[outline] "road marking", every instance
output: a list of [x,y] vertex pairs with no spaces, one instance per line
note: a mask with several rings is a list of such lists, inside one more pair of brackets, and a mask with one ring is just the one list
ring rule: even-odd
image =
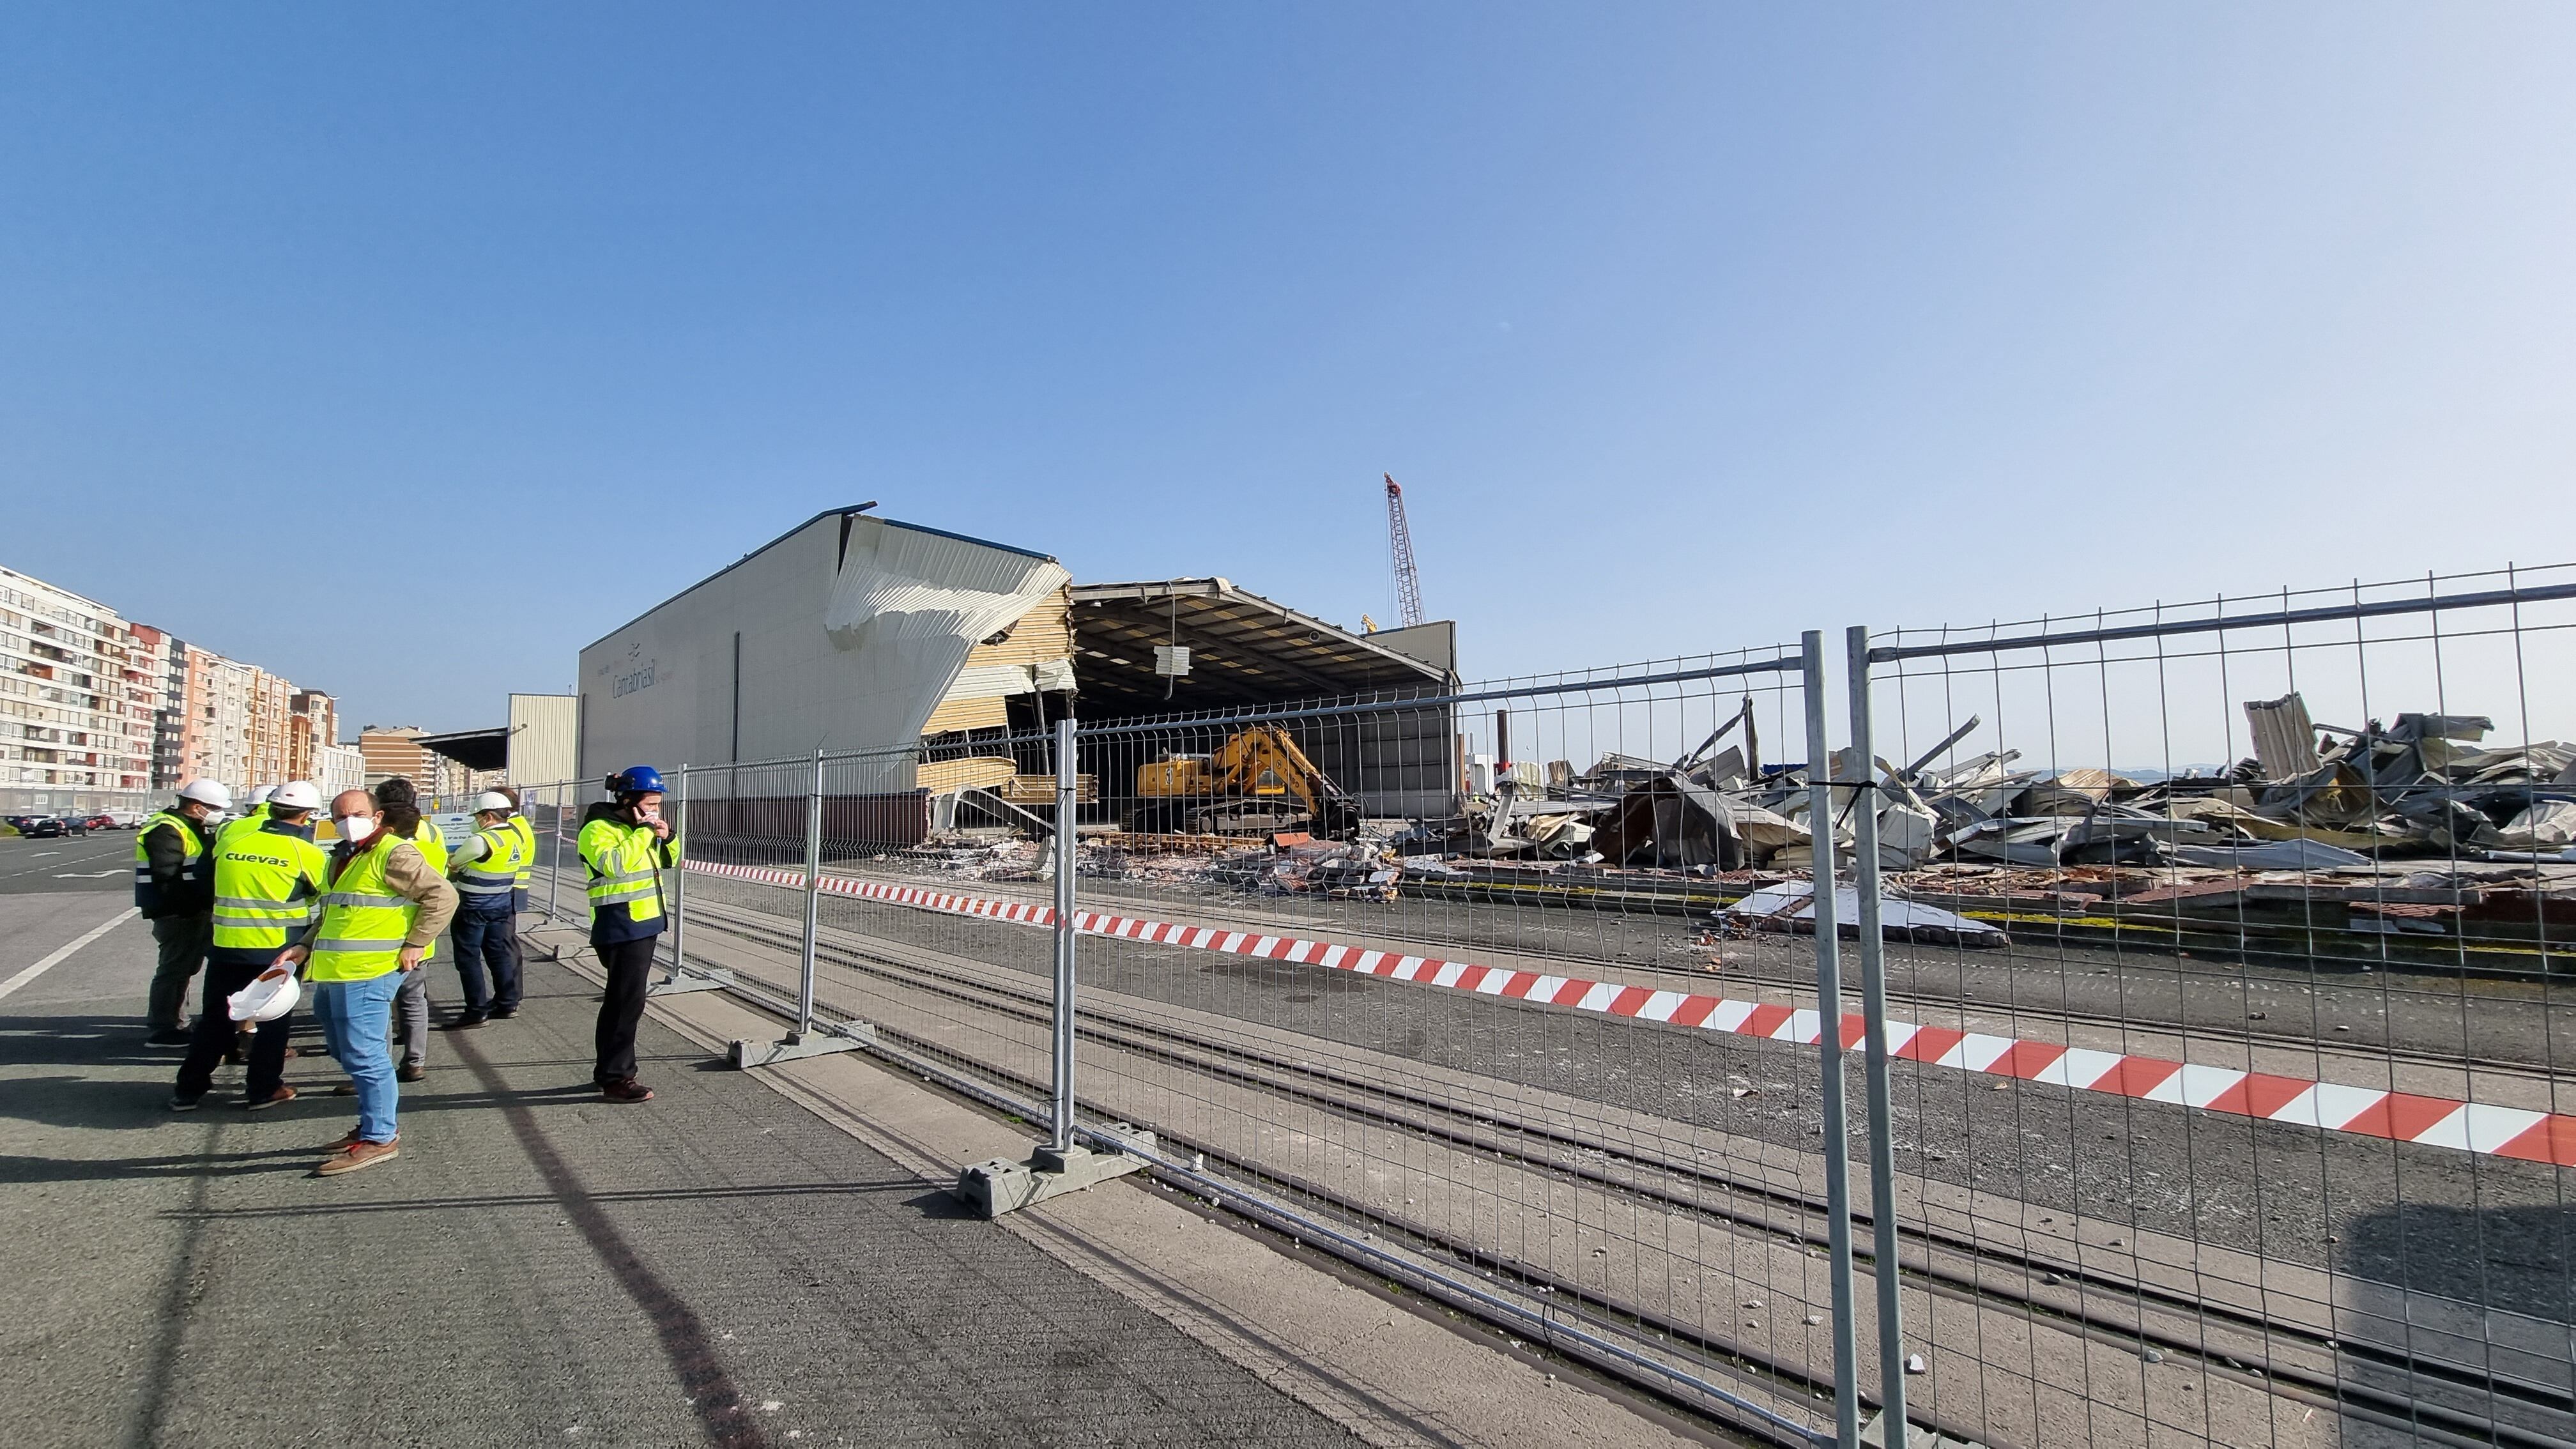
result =
[[104,935],[118,925],[137,914],[138,908],[129,906],[125,910],[11,977],[0,983],[0,998],[5,998],[17,989]]
[[[2392,1091],[2181,1063],[2148,1056],[1888,1021],[1888,1054],[1944,1068],[2171,1104],[2195,1111],[2285,1123],[2576,1168],[2576,1114],[2534,1112]],[[1318,942],[1262,937],[1275,948],[1261,953],[1313,960],[1319,951],[1331,969],[1419,982],[1453,981],[1453,989],[1612,1016],[1642,1017],[1661,994],[1610,983],[1419,958]],[[1660,1018],[1705,1030],[1807,1044],[1820,1042],[1825,1027],[1816,1011],[1691,993]],[[961,895],[853,877],[823,876],[820,891],[945,913],[989,916],[1033,926],[1053,926],[1053,907]],[[1252,954],[1253,936],[1077,910],[1075,931],[1236,954]],[[799,889],[806,883],[802,871],[689,860],[689,870]],[[1857,1012],[1845,1014],[1839,1035],[1846,1051],[1866,1046],[1866,1025]]]
[[94,879],[122,875],[123,871],[111,869],[106,871],[83,873],[57,873],[54,878],[59,879]]

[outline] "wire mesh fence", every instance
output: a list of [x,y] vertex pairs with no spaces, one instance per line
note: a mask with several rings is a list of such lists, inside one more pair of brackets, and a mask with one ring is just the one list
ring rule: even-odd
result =
[[[2576,747],[2543,736],[2576,724],[2565,661],[2576,572],[2550,570],[2364,587],[1850,640],[1856,730],[1844,777],[1870,786],[1849,816],[1863,899],[1882,882],[1895,912],[1955,912],[1963,927],[1864,934],[1901,1012],[1887,1133],[1905,1239],[1987,1261],[1990,1296],[2026,1299],[2028,1328],[1922,1303],[1941,1349],[1979,1371],[1923,1379],[1917,1402],[1957,1423],[2066,1440],[2130,1420],[2153,1432],[2222,1443],[2567,1442],[2572,1352],[2566,1167],[2576,1162],[2555,1050],[2572,1025],[2555,970],[2567,947]],[[2069,1315],[2133,1327],[2063,1368],[2036,1353],[2037,1325]]]
[[[684,841],[671,965],[723,971],[803,1034],[863,1021],[869,1040],[1050,1126],[1149,1128],[1166,1178],[1778,1440],[1844,1443],[1882,1411],[1971,1443],[2551,1443],[2576,1426],[2566,1180],[2576,1143],[2556,1089],[2576,748],[2543,738],[2570,705],[2564,632],[2576,619],[2576,575],[2564,570],[1848,639],[1450,690],[944,737],[898,750],[680,769],[669,805]],[[581,919],[577,825],[602,792],[573,782],[527,792],[540,843],[536,909]],[[1080,983],[1068,1056],[1057,1012],[1068,948]]]

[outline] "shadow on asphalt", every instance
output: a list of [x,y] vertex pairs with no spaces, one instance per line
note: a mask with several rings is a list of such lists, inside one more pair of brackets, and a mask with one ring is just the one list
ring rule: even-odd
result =
[[0,1155],[0,1185],[109,1180],[185,1179],[287,1172],[306,1176],[331,1147],[322,1125],[316,1123],[316,1140],[310,1145],[231,1154],[191,1154],[175,1156],[111,1159],[69,1159]]
[[[219,1209],[173,1209],[161,1215],[172,1220],[221,1220],[311,1217],[426,1211],[484,1211],[501,1208],[559,1204],[559,1199],[553,1192],[403,1199],[387,1201],[314,1203]],[[667,1204],[690,1201],[753,1200],[798,1197],[832,1198],[919,1190],[920,1179],[908,1177],[878,1181],[803,1183],[715,1188],[639,1188],[587,1192],[586,1199],[595,1203]]]

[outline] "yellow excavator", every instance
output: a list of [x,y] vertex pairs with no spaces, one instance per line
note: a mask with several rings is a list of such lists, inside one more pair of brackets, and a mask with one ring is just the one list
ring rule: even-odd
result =
[[1283,727],[1258,724],[1232,735],[1211,755],[1172,754],[1139,767],[1136,784],[1138,803],[1129,828],[1142,833],[1225,835],[1256,835],[1300,828],[1320,838],[1348,839],[1356,835],[1361,818],[1360,807],[1309,759]]

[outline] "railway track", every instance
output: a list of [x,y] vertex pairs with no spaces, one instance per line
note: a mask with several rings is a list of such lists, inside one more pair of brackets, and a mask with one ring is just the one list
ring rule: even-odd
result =
[[[2015,1250],[1976,1235],[1927,1228],[1907,1231],[1906,1282],[1949,1300],[2003,1310],[2090,1342],[2194,1361],[2203,1373],[2433,1443],[2523,1446],[2565,1443],[2576,1437],[2576,1395],[2466,1365],[2339,1337],[2314,1325],[2222,1303],[2046,1253]],[[1697,1215],[1735,1232],[1814,1249],[1829,1241],[1822,1200],[1700,1159],[1593,1137],[1435,1092],[1368,1081],[1239,1037],[1221,1040],[1180,1029],[1144,1010],[1087,1003],[1080,1029],[1085,1040],[1164,1065],[1306,1103],[1336,1117],[1403,1132],[1667,1211]],[[1445,1257],[1537,1288],[1647,1337],[1661,1335],[1733,1364],[1768,1391],[1830,1392],[1816,1367],[1566,1278],[1459,1236],[1409,1225],[1406,1234]],[[1049,992],[1040,978],[914,946],[871,937],[869,945],[820,941],[817,959],[836,969],[1034,1028],[1049,1021]],[[800,929],[765,911],[692,899],[690,926],[794,957]],[[1204,1141],[1179,1145],[1369,1224],[1382,1225],[1384,1215],[1329,1188]],[[1047,1085],[1033,1076],[1000,1072],[1019,1087],[1042,1095]],[[955,1060],[940,1043],[914,1038],[906,1046]],[[757,1003],[792,1016],[792,1004],[761,991]],[[968,1061],[979,1074],[997,1075],[991,1062]],[[1965,1426],[1940,1426],[1957,1437],[1976,1438]]]

